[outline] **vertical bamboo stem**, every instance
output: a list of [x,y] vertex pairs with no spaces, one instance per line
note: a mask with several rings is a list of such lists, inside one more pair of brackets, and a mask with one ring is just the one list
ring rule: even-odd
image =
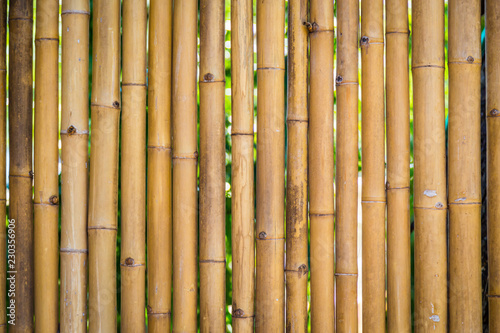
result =
[[171,325],[172,254],[172,172],[171,117],[171,79],[172,49],[172,1],[152,0],[150,6],[149,39],[148,128],[148,225],[147,229],[148,241],[148,332],[169,332]]
[[35,312],[35,328],[37,332],[55,332],[58,328],[58,268],[59,264],[58,245],[58,225],[59,203],[58,164],[58,88],[59,4],[59,0],[37,0],[37,18],[35,44],[36,48],[35,89],[35,155],[34,166],[35,172],[34,185],[34,232]]
[[[4,221],[6,217],[6,91],[6,74],[7,70],[6,63],[7,17],[7,0],[0,0],[0,221]],[[7,257],[6,253],[7,245],[7,239],[6,228],[2,226],[0,229],[0,281],[6,281],[6,277]],[[3,333],[7,331],[6,302],[7,297],[6,292],[6,282],[0,285],[0,332]]]
[[257,332],[271,331],[283,332],[284,318],[284,188],[284,146],[284,117],[285,113],[284,96],[284,77],[285,73],[284,48],[285,1],[257,1],[257,58],[258,102],[257,111],[258,115],[257,130],[257,216],[256,227],[257,237],[256,310],[255,326]]
[[337,5],[338,28],[337,35],[337,75],[336,79],[337,93],[337,130],[336,153],[336,271],[336,332],[357,332],[357,282],[358,278],[357,259],[357,197],[358,187],[357,183],[358,175],[358,45],[359,5],[357,0],[338,0]]
[[412,5],[413,28],[412,51],[412,61],[414,89],[414,131],[415,135],[414,154],[415,161],[414,174],[415,243],[415,332],[435,331],[444,333],[447,329],[447,262],[446,219],[447,215],[446,190],[445,116],[444,99],[444,5],[443,1],[417,0]]
[[115,332],[117,328],[116,313],[116,249],[118,182],[118,146],[119,142],[120,98],[119,88],[120,78],[120,1],[96,0],[93,5],[93,61],[91,109],[92,128],[91,145],[88,233],[89,231],[89,271],[90,289],[89,298],[90,332]]
[[387,317],[388,333],[411,332],[411,261],[410,238],[410,211],[409,207],[410,193],[410,144],[409,91],[408,46],[409,29],[408,24],[408,0],[388,0],[386,4],[386,46],[387,58],[386,62],[387,142],[387,264]]
[[233,331],[238,332],[254,332],[254,324],[255,247],[254,214],[254,134],[253,130],[254,122],[254,97],[253,93],[254,83],[253,60],[253,28],[252,23],[253,13],[253,5],[252,0],[231,0],[231,75],[232,117],[232,229],[232,280],[233,284],[232,315]]
[[[307,332],[308,317],[307,308],[308,253],[308,218],[307,214],[308,202],[307,172],[308,164],[308,92],[307,79],[308,65],[307,61],[308,43],[308,33],[306,25],[308,12],[308,2],[304,0],[293,0],[288,2],[288,97],[287,122],[288,137],[286,205],[286,228],[287,232],[286,245],[286,326],[289,331]],[[332,270],[331,274],[333,279],[333,258],[331,258]],[[331,288],[333,288],[333,280],[331,280]],[[331,295],[332,304],[333,308],[333,295]],[[333,85],[330,89],[333,95]]]
[[121,242],[122,246],[120,263],[121,269],[121,324],[123,332],[145,332],[145,272],[146,256],[145,252],[146,212],[145,202],[146,190],[146,83],[146,42],[147,20],[147,1],[124,0],[123,5],[123,39],[122,118],[121,129],[122,133],[121,196],[121,219],[122,227]]
[[195,332],[197,328],[197,209],[197,116],[196,83],[197,47],[197,24],[198,0],[178,0],[174,3],[173,28],[173,59],[172,68],[173,72],[172,93],[173,128],[173,263],[173,331],[186,332]]
[[32,64],[33,52],[32,48],[33,28],[33,1],[27,0],[11,0],[9,11],[9,27],[10,31],[9,42],[9,121],[10,166],[9,184],[10,196],[9,219],[15,221],[15,242],[16,246],[15,267],[9,269],[17,272],[15,276],[15,317],[15,325],[10,325],[10,332],[26,332],[33,331],[34,300],[33,289],[34,282],[33,241],[33,210],[32,187],[32,108],[33,104],[32,91],[33,81]]

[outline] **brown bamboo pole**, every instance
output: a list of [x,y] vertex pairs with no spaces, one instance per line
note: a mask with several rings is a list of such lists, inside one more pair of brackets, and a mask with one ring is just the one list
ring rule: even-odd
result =
[[33,1],[25,0],[12,0],[9,5],[9,126],[10,173],[9,178],[10,199],[9,216],[11,223],[15,224],[15,264],[13,270],[9,265],[9,271],[18,272],[9,274],[8,278],[15,275],[15,296],[10,299],[15,301],[15,325],[10,325],[9,332],[28,332],[33,331],[34,301],[34,277],[33,236],[32,161],[32,112],[33,100],[32,96],[33,78],[32,68],[33,52],[32,46],[33,40]]
[[119,89],[120,77],[120,1],[96,0],[93,4],[93,62],[91,108],[92,129],[91,146],[88,232],[89,236],[89,279],[90,283],[89,302],[89,326],[90,332],[113,332],[117,331],[116,310],[116,245],[117,223],[118,178],[118,153],[120,110],[120,93]]
[[148,332],[168,332],[171,326],[172,252],[172,172],[171,113],[171,79],[172,49],[172,1],[152,0],[150,6],[149,38],[148,119],[148,178],[147,182],[148,200],[148,270]]
[[197,212],[198,208],[197,195],[197,105],[196,95],[197,45],[197,24],[198,0],[176,0],[174,4],[173,23],[172,101],[173,129],[173,295],[173,332],[195,332],[197,328]]
[[410,195],[410,141],[408,44],[409,35],[408,18],[408,0],[387,0],[386,5],[386,73],[387,157],[387,290],[387,324],[389,333],[411,332],[411,261],[410,238],[410,211],[409,207]]
[[359,4],[357,0],[338,0],[337,5],[337,75],[336,79],[337,103],[336,176],[336,228],[335,232],[336,256],[336,332],[357,332],[357,282],[358,278],[357,261],[357,197],[358,187],[357,183],[358,175],[358,42]]
[[40,332],[55,332],[58,328],[58,280],[59,256],[58,225],[59,203],[58,160],[58,92],[59,4],[59,0],[37,0],[37,13],[35,42],[36,50],[35,85],[35,149],[34,168],[35,172],[34,181],[34,247],[35,299],[35,331]]
[[201,0],[200,5],[200,76],[199,80],[200,98],[200,215],[199,223],[200,237],[200,328],[201,332],[224,332],[226,323],[225,317],[226,307],[225,293],[226,289],[225,230],[225,84],[224,44],[225,38],[224,24],[225,20],[225,0]]
[[415,332],[429,331],[445,332],[447,328],[447,260],[446,223],[447,213],[445,131],[444,86],[444,3],[440,1],[424,0],[416,0],[412,5],[413,28],[412,53],[414,112],[414,156],[415,160],[414,175],[415,244]]
[[[287,126],[288,134],[286,208],[286,228],[287,232],[286,245],[286,324],[287,330],[302,332],[307,332],[308,317],[307,308],[308,252],[308,218],[307,214],[308,202],[307,170],[308,166],[308,84],[307,80],[308,64],[307,54],[308,50],[308,32],[306,24],[308,17],[308,2],[304,0],[294,0],[288,2],[288,91]],[[333,256],[330,262],[333,266]],[[333,288],[333,279],[330,287]],[[333,85],[331,91],[333,95]]]
[[[6,217],[6,91],[7,86],[6,77],[7,72],[6,59],[7,20],[7,0],[0,0],[0,217],[2,222]],[[6,281],[6,277],[7,257],[6,253],[7,245],[7,232],[2,223],[0,230],[0,281]],[[6,302],[7,297],[6,288],[6,283],[0,284],[0,333],[7,332],[7,321],[6,312],[7,306]]]
[[362,279],[363,300],[362,304],[363,326],[374,332],[385,332],[385,209],[386,204],[385,181],[384,104],[384,39],[383,16],[383,0],[361,0],[361,38],[360,42],[362,66],[362,128],[361,132],[362,140],[362,220],[362,268],[363,272]]
[[284,77],[285,73],[284,52],[285,1],[258,1],[257,6],[257,84],[258,94],[257,117],[257,189],[256,193],[257,207],[256,231],[257,235],[256,258],[257,267],[256,276],[256,298],[255,327],[257,332],[272,331],[282,332],[284,328],[284,197],[284,142],[284,114]]
[[232,137],[232,242],[232,323],[234,332],[254,332],[254,327],[255,252],[254,199],[254,114],[253,28],[252,24],[253,12],[253,0],[231,0],[231,59]]
[[60,258],[61,262],[60,323],[61,332],[87,332],[87,262],[88,258],[87,241],[87,208],[88,186],[88,145],[89,123],[88,111],[89,99],[88,95],[89,37],[89,20],[90,16],[88,0],[64,0],[61,13],[62,19],[62,77],[61,92],[62,96],[61,133],[62,148],[61,153],[61,241]]
[[123,332],[145,332],[145,273],[146,255],[145,251],[146,213],[145,199],[146,193],[146,64],[147,1],[124,0],[123,5],[123,53],[122,94],[121,143],[122,149],[121,162],[121,221],[122,225],[121,244],[121,257],[120,261],[121,273],[121,328]]

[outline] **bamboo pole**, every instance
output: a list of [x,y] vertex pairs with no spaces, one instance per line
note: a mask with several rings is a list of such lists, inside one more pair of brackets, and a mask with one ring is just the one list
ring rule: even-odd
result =
[[184,332],[195,332],[197,328],[197,213],[198,208],[197,199],[197,109],[196,91],[197,49],[197,24],[198,0],[178,0],[174,2],[173,25],[172,101],[173,129],[173,277],[173,331]]
[[415,245],[415,332],[435,331],[444,333],[447,329],[447,259],[446,224],[447,213],[445,131],[444,84],[444,3],[440,1],[420,0],[412,2],[413,29],[412,52],[414,111],[414,131],[415,135],[414,152],[415,163],[414,172]]
[[35,152],[34,167],[35,171],[34,182],[34,247],[35,299],[35,331],[40,332],[55,332],[58,328],[58,270],[59,266],[58,231],[59,199],[58,164],[58,92],[59,4],[59,0],[37,0],[37,12],[35,44],[36,48],[35,89]]
[[337,75],[336,79],[337,93],[337,124],[336,157],[336,257],[336,332],[357,332],[357,282],[358,278],[357,261],[357,197],[358,187],[357,183],[358,175],[358,31],[359,5],[357,0],[338,0],[337,5],[338,28],[337,33]]
[[9,112],[9,124],[10,168],[9,182],[10,196],[9,219],[15,226],[15,264],[13,269],[9,265],[9,270],[15,271],[15,297],[11,298],[15,303],[15,325],[10,325],[9,332],[26,332],[33,331],[34,301],[33,289],[34,282],[33,237],[32,158],[32,110],[33,102],[32,93],[33,81],[32,64],[33,52],[32,47],[33,39],[33,1],[25,0],[12,0],[9,5]]
[[[286,245],[286,324],[287,330],[303,332],[307,332],[308,317],[307,308],[308,252],[308,218],[307,214],[308,202],[307,172],[308,162],[308,89],[307,80],[308,64],[307,60],[308,44],[308,31],[306,26],[308,11],[308,2],[304,0],[293,0],[288,3],[288,88],[287,128],[288,134],[286,205],[286,228],[287,232]],[[331,288],[333,288],[333,257],[331,257],[332,272]],[[331,301],[333,310],[333,293]],[[331,91],[333,95],[333,86],[330,86]],[[333,169],[333,155],[332,157],[332,171]],[[326,98],[330,97],[328,91]],[[317,280],[319,284],[322,280]],[[325,268],[329,268],[328,264]]]
[[363,301],[362,303],[363,326],[373,332],[385,332],[385,209],[386,203],[385,180],[384,107],[384,39],[383,16],[383,0],[361,0],[361,38],[360,42],[362,66],[362,128],[361,132],[362,140],[362,258],[362,267],[363,272],[362,279]]
[[225,317],[226,307],[225,293],[226,289],[225,230],[225,87],[224,43],[225,39],[224,23],[225,19],[225,0],[201,0],[200,5],[200,76],[199,80],[200,94],[200,215],[199,223],[200,237],[200,332],[225,332],[226,321]]
[[408,0],[388,0],[386,4],[386,46],[387,58],[386,62],[387,142],[387,283],[387,324],[389,333],[411,332],[411,261],[410,238],[410,211],[409,207],[410,195],[410,141],[408,44],[409,35],[408,18]]
[[[6,91],[6,74],[7,70],[6,63],[7,18],[7,0],[0,0],[0,217],[3,222],[6,217]],[[2,223],[0,230],[0,281],[6,281],[7,253],[6,255],[7,243],[7,232]],[[6,312],[7,306],[6,302],[7,297],[6,288],[6,282],[0,285],[0,332],[3,333],[7,332],[7,321]]]
[[254,332],[254,299],[255,277],[255,265],[254,194],[254,107],[253,36],[252,24],[253,12],[253,5],[252,0],[231,0],[231,80],[232,114],[232,208],[232,281],[233,285],[232,298],[232,322],[234,332]]
[[148,178],[147,182],[148,200],[148,270],[148,332],[169,332],[171,325],[172,251],[172,168],[171,117],[171,79],[172,49],[172,1],[152,0],[150,4],[149,43],[148,122]]
[[120,81],[120,0],[111,1],[97,0],[93,4],[93,61],[91,109],[92,128],[91,145],[88,234],[89,232],[89,275],[90,287],[89,300],[90,332],[113,332],[117,331],[116,310],[116,244],[117,222],[118,184],[118,145],[119,141],[120,97],[119,85]]
[[257,235],[256,258],[257,267],[256,276],[256,298],[255,327],[257,332],[284,331],[284,199],[284,150],[285,146],[284,137],[285,110],[284,99],[284,77],[285,73],[284,52],[285,1],[258,1],[257,6],[257,83],[258,95],[257,118],[257,190],[256,194],[257,208],[256,231]]
[[122,106],[121,133],[122,137],[121,176],[121,221],[122,225],[121,244],[121,257],[120,261],[121,273],[121,327],[123,332],[145,332],[145,273],[146,255],[145,251],[146,213],[145,198],[146,192],[146,72],[147,1],[124,0],[123,5],[123,61],[122,84]]

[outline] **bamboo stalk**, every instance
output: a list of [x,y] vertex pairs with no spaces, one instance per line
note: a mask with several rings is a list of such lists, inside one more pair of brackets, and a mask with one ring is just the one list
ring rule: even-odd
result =
[[411,332],[411,261],[410,238],[410,211],[409,207],[410,193],[410,142],[408,45],[409,32],[408,23],[408,0],[388,0],[386,4],[386,46],[387,58],[386,62],[387,140],[387,272],[387,324],[389,333]]
[[257,131],[257,209],[256,230],[257,234],[256,249],[257,258],[256,285],[256,301],[255,324],[256,332],[273,331],[282,332],[284,328],[284,197],[284,150],[285,146],[284,137],[285,112],[284,97],[284,77],[285,73],[284,50],[285,1],[258,1],[257,6],[257,77],[258,101],[257,112],[258,116]]
[[15,297],[10,299],[15,301],[15,325],[10,325],[9,332],[22,332],[33,331],[34,301],[34,292],[33,227],[32,168],[32,109],[33,101],[32,94],[33,80],[32,65],[33,51],[32,47],[33,29],[33,1],[25,0],[12,0],[9,5],[9,27],[10,31],[9,42],[9,130],[10,171],[9,180],[10,199],[9,216],[11,223],[15,223],[15,264],[12,269],[9,265],[9,270],[16,271],[15,278]]
[[173,131],[173,278],[173,331],[186,332],[195,332],[197,328],[197,212],[197,115],[196,85],[197,53],[197,24],[198,0],[178,0],[174,2],[173,27],[172,99]]
[[145,248],[146,214],[145,200],[146,192],[146,84],[146,42],[147,20],[147,4],[145,0],[140,1],[126,0],[123,3],[123,37],[122,112],[121,127],[122,140],[121,189],[121,220],[122,226],[121,243],[122,247],[120,263],[121,269],[121,326],[123,332],[145,332],[145,272],[146,257]]
[[415,332],[429,331],[445,332],[447,328],[447,262],[446,219],[447,215],[446,190],[445,116],[444,97],[444,2],[429,0],[419,0],[412,3],[413,30],[412,49],[412,61],[414,89],[414,131],[415,135],[414,152],[415,163],[414,172],[415,245]]
[[357,0],[338,0],[337,5],[338,28],[337,33],[337,75],[336,79],[337,93],[337,124],[336,157],[336,261],[336,332],[357,332],[357,282],[358,278],[357,261],[357,197],[358,187],[357,183],[358,173],[358,31],[359,5]]
[[362,260],[363,320],[363,327],[368,328],[374,332],[385,332],[385,209],[386,204],[385,181],[384,109],[384,39],[383,16],[383,0],[361,0],[361,30],[362,90],[362,202]]
[[59,264],[58,237],[59,194],[58,171],[58,56],[59,38],[58,34],[59,22],[59,0],[37,0],[37,18],[35,43],[36,49],[35,88],[35,152],[34,167],[35,171],[34,184],[34,246],[35,298],[35,331],[40,332],[55,332],[58,328],[58,268]]
[[148,241],[148,332],[169,332],[171,325],[172,253],[172,148],[171,139],[171,86],[172,42],[172,1],[152,0],[150,4],[149,40],[148,129],[148,225],[147,229]]
[[[303,332],[307,332],[308,317],[307,308],[308,252],[308,218],[307,214],[308,202],[307,172],[308,162],[308,92],[307,77],[308,65],[307,61],[308,41],[308,33],[306,25],[308,12],[307,0],[293,0],[288,3],[288,98],[287,121],[288,139],[286,205],[286,228],[287,232],[286,245],[286,324],[287,330]],[[333,257],[331,257],[331,285],[333,289]],[[331,318],[333,323],[333,294],[331,294],[332,314]],[[330,88],[333,95],[333,85]],[[333,169],[333,155],[332,157],[332,171]],[[333,196],[332,198],[332,211],[333,209]],[[328,264],[325,268],[329,268]]]
[[116,248],[118,185],[118,146],[119,142],[120,98],[119,86],[120,80],[120,1],[116,0],[112,1],[96,0],[93,4],[93,61],[91,109],[92,128],[91,145],[88,234],[89,232],[89,275],[90,287],[89,300],[90,332],[115,332],[117,328],[116,313]]
[[225,83],[224,47],[225,35],[224,27],[225,17],[225,0],[201,0],[200,5],[200,162],[200,217],[199,221],[200,239],[200,332],[225,332],[226,321],[225,317],[226,307],[225,293],[226,289],[225,230]]
[[[7,70],[6,63],[7,18],[7,0],[0,0],[0,217],[3,222],[6,217],[6,91],[6,74]],[[0,281],[6,281],[7,253],[6,255],[7,243],[7,232],[2,223],[0,230]],[[0,285],[0,333],[7,332],[7,321],[6,312],[7,306],[6,301],[7,297],[6,288],[6,282]]]
[[232,208],[232,280],[233,286],[232,297],[232,323],[234,332],[254,332],[255,253],[254,206],[254,134],[253,130],[254,122],[254,100],[253,90],[254,86],[253,57],[253,29],[252,31],[253,4],[251,0],[231,0],[231,75],[232,119]]

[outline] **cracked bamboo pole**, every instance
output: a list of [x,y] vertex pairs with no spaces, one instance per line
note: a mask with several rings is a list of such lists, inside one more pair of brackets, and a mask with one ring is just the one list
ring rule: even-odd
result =
[[200,0],[200,76],[199,80],[200,100],[200,193],[199,203],[200,215],[199,221],[200,243],[200,332],[224,332],[226,325],[226,300],[225,296],[226,286],[225,217],[226,212],[225,199],[225,76],[224,49],[225,33],[224,27],[225,17],[225,0]]
[[9,219],[15,221],[15,242],[16,246],[15,267],[8,269],[15,272],[15,290],[16,318],[15,325],[9,325],[9,332],[24,332],[33,331],[34,301],[33,289],[34,283],[33,236],[32,159],[32,141],[33,75],[32,71],[33,49],[33,0],[11,0],[9,6],[9,138],[10,166],[9,184],[10,196]]
[[252,0],[232,0],[231,5],[231,80],[232,114],[232,208],[232,281],[233,285],[232,298],[232,315],[233,331],[238,332],[254,332],[254,325],[255,247],[254,214],[254,134],[253,130],[254,122],[254,107],[253,36],[253,28],[252,23],[253,13],[253,5]]
[[172,1],[152,0],[150,4],[149,39],[148,124],[148,174],[147,181],[148,203],[148,224],[147,228],[148,252],[147,258],[148,262],[148,332],[168,332],[171,326],[172,278],[172,167],[171,118],[171,94],[172,34]]
[[255,324],[256,332],[272,331],[283,332],[284,328],[284,240],[284,176],[285,166],[284,159],[285,139],[284,135],[285,125],[284,77],[285,73],[284,49],[285,1],[257,1],[257,76],[258,102],[257,111],[258,115],[257,130],[257,189],[256,193],[257,209],[256,230],[257,236],[256,245],[257,262],[256,279],[256,301]]
[[333,19],[334,13],[333,2],[328,0],[311,0],[310,5],[310,21],[309,25],[311,49],[310,54],[311,59],[310,76],[309,162],[310,216],[311,234],[311,325],[313,331],[324,332],[333,332],[335,320],[334,314],[334,197],[333,118],[333,62],[334,42]]
[[338,28],[337,33],[337,75],[336,79],[337,95],[336,188],[336,274],[336,332],[356,332],[358,323],[357,314],[357,283],[358,279],[357,258],[357,233],[358,167],[358,45],[359,5],[357,0],[338,0],[337,5]]
[[118,182],[118,160],[120,107],[120,0],[96,0],[93,5],[93,62],[91,108],[92,131],[91,144],[88,232],[89,236],[89,280],[90,284],[89,301],[89,326],[90,332],[117,332],[116,309],[117,304],[116,295],[116,246],[117,224]]
[[[308,11],[308,0],[291,0],[288,5],[288,95],[287,123],[288,137],[286,207],[286,228],[287,232],[286,245],[286,324],[287,330],[303,332],[307,332],[308,317],[307,308],[308,255],[308,218],[307,214],[308,202],[307,170],[308,166],[308,84],[307,80],[308,64],[307,54],[308,50],[308,31],[306,26]],[[333,258],[331,258],[332,270],[331,274],[333,278]],[[331,286],[333,289],[333,279]]]
[[[6,108],[6,95],[7,91],[6,78],[7,71],[6,62],[7,18],[7,0],[0,0],[0,217],[3,222],[6,217]],[[6,281],[7,253],[6,254],[7,244],[7,232],[2,223],[2,228],[0,228],[0,281]],[[0,285],[0,332],[3,333],[7,332],[6,301],[7,297],[6,290],[6,282]]]
[[59,253],[58,226],[59,203],[58,157],[58,66],[59,37],[58,33],[59,23],[59,0],[37,0],[37,12],[35,45],[36,49],[35,85],[35,97],[34,184],[34,236],[35,310],[35,331],[40,332],[56,332],[58,328],[58,305],[59,287],[58,283]]
[[361,132],[362,140],[362,245],[362,282],[363,298],[362,307],[363,327],[368,328],[373,332],[385,332],[385,214],[386,204],[385,181],[385,137],[384,119],[384,48],[383,0],[361,0],[361,38],[360,43],[361,49],[362,71],[361,75],[362,79],[362,128]]
[[411,332],[411,260],[410,237],[410,143],[409,84],[408,51],[409,30],[408,23],[408,0],[388,0],[386,4],[386,45],[387,59],[386,63],[387,143],[387,273],[387,328],[389,333]]
[[173,127],[173,293],[173,331],[186,332],[195,332],[197,328],[197,220],[198,205],[197,198],[197,108],[196,80],[197,70],[197,30],[198,0],[176,0],[174,4],[173,21],[172,105]]
[[145,273],[146,255],[145,251],[146,215],[146,96],[146,54],[147,4],[146,0],[137,1],[133,0],[123,0],[123,59],[122,90],[121,147],[122,151],[121,162],[121,221],[122,225],[120,266],[121,270],[121,328],[123,332],[145,332]]
[[415,0],[412,5],[413,28],[412,49],[412,61],[414,108],[414,156],[415,160],[414,175],[415,244],[415,333],[431,331],[445,332],[447,328],[447,245],[446,237],[447,207],[445,134],[444,75],[444,2],[431,0]]

